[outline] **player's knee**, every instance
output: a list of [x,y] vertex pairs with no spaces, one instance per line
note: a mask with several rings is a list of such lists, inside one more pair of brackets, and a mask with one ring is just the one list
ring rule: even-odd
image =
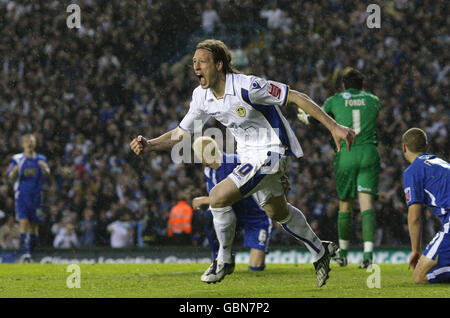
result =
[[273,220],[275,218],[276,214],[274,210],[266,207],[265,205],[264,209],[268,217]]
[[354,204],[354,200],[352,199],[349,199],[345,200],[340,200],[339,203],[339,211],[342,212],[351,212],[353,209]]
[[414,283],[419,284],[423,284],[428,282],[427,277],[426,279],[426,274],[425,274],[421,272],[416,270],[413,274],[413,279]]
[[289,208],[285,201],[278,199],[273,198],[269,200],[267,204],[263,207],[268,217],[274,221],[277,222],[281,221],[287,218],[289,214]]
[[30,223],[28,219],[24,218],[20,218],[22,219],[19,219],[19,227],[21,232],[28,232],[30,227]]

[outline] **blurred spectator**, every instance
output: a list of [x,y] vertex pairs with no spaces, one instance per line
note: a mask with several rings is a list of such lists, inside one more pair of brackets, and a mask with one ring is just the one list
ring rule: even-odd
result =
[[188,204],[189,196],[186,190],[179,193],[179,200],[177,204],[170,210],[169,218],[167,223],[167,227],[168,237],[170,238],[170,242],[174,244],[188,244],[191,240],[192,228],[193,208]]
[[20,235],[19,226],[16,222],[14,218],[15,217],[11,215],[7,217],[5,224],[3,224],[0,228],[0,247],[3,249],[12,249],[17,250],[19,247],[20,239]]
[[66,224],[58,228],[58,230],[54,240],[53,247],[58,248],[74,248],[79,247],[79,243],[73,224],[69,223],[66,223]]
[[114,248],[119,248],[132,247],[134,244],[134,232],[132,219],[131,212],[127,209],[123,209],[119,215],[119,219],[108,225],[107,229],[110,233],[110,246]]
[[92,209],[88,208],[84,210],[84,216],[80,223],[81,242],[81,246],[93,246],[95,240],[96,222],[94,219],[94,213]]
[[98,217],[95,235],[95,241],[97,246],[109,246],[110,244],[110,234],[108,230],[108,225],[110,224],[110,220],[108,219],[106,211],[101,211]]
[[60,222],[60,215],[58,207],[54,206],[52,206],[49,211],[49,212],[44,215],[44,221],[40,227],[39,230],[39,236],[40,244],[43,246],[52,246],[55,236],[56,232],[55,234],[52,230],[56,224]]
[[141,210],[136,212],[134,224],[135,228],[136,238],[136,245],[139,247],[145,247],[146,245],[144,239],[144,234],[147,227],[148,220],[148,216],[146,215],[144,211]]
[[267,19],[267,26],[272,29],[278,29],[282,27],[282,24],[286,22],[286,16],[284,12],[278,7],[277,3],[278,2],[274,0],[270,0],[270,5],[266,8],[261,10],[260,15],[263,18]]
[[212,34],[216,25],[220,20],[219,16],[216,11],[213,7],[213,3],[212,0],[208,0],[206,3],[205,8],[202,13],[202,26],[204,33],[208,35]]

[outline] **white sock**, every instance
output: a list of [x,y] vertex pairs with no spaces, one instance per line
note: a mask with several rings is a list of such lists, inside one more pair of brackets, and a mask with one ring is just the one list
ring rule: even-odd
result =
[[339,239],[339,245],[340,249],[347,250],[348,250],[349,246],[349,242],[351,241],[347,240],[343,240]]
[[369,252],[373,252],[374,247],[374,243],[369,241],[365,241],[364,244],[364,252],[368,253]]
[[314,262],[321,258],[325,251],[321,241],[312,230],[302,212],[298,209],[290,204],[288,204],[289,215],[286,219],[279,222],[283,228],[287,232],[297,239],[303,242],[310,252],[311,252],[313,261]]
[[236,216],[231,206],[220,208],[211,208],[213,219],[214,226],[219,243],[219,249],[217,259],[218,263],[231,263],[232,259],[232,245],[234,240],[236,225]]

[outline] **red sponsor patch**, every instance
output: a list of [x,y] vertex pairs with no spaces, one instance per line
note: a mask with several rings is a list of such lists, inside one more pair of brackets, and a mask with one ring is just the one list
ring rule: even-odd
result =
[[281,93],[281,88],[280,88],[277,86],[271,83],[270,82],[269,89],[269,94],[279,99],[280,99]]
[[412,188],[408,187],[404,190],[405,194],[405,198],[407,203],[411,201],[411,189]]

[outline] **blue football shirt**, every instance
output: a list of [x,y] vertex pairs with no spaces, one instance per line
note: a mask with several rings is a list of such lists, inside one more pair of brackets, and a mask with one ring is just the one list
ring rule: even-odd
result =
[[411,165],[404,171],[403,175],[404,189],[406,202],[408,207],[414,203],[426,204],[432,208],[432,212],[442,220],[443,224],[449,223],[450,197],[450,164],[432,154],[423,153],[417,157]]
[[26,157],[24,153],[20,153],[13,156],[11,163],[6,173],[9,174],[15,166],[19,166],[18,175],[14,184],[14,188],[16,196],[16,198],[24,196],[38,194],[42,191],[44,182],[44,175],[41,169],[38,164],[38,161],[42,161],[47,162],[45,155],[37,154],[33,157]]

